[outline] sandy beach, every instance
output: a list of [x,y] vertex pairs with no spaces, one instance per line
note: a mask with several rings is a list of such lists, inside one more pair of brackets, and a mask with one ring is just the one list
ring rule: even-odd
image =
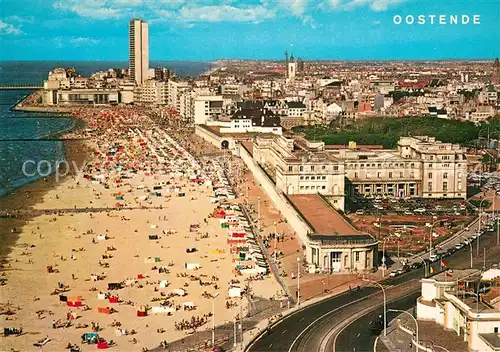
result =
[[[236,286],[252,295],[270,298],[282,289],[272,276],[255,274],[242,275],[234,269],[237,254],[228,240],[228,228],[221,228],[222,221],[212,216],[217,204],[210,202],[214,196],[213,182],[217,168],[211,159],[196,161],[140,110],[113,108],[102,111],[76,111],[75,115],[86,122],[87,128],[68,135],[87,138],[84,143],[89,150],[84,168],[80,172],[61,178],[61,183],[32,187],[32,193],[19,192],[17,199],[31,195],[28,205],[20,208],[17,220],[2,218],[2,238],[13,237],[12,247],[2,252],[1,320],[3,327],[22,329],[23,335],[0,337],[1,350],[36,351],[40,348],[33,345],[47,337],[51,340],[43,346],[45,350],[62,351],[70,344],[83,350],[96,350],[95,344],[81,344],[81,334],[95,332],[113,348],[120,351],[133,351],[156,348],[163,343],[181,339],[197,331],[210,330],[212,325],[212,303],[215,303],[215,325],[231,321],[247,307],[248,294],[229,298],[230,287]],[[199,141],[191,144],[195,150],[202,145]]]

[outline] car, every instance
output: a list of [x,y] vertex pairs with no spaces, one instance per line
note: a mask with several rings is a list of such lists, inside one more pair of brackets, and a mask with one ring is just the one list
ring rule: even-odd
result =
[[393,278],[394,277],[398,276],[399,274],[398,270],[394,270],[396,271],[392,271],[389,275],[389,277]]
[[448,252],[447,250],[448,255],[450,255],[456,252],[457,250],[457,248],[456,247],[452,247],[448,249]]
[[412,264],[411,265],[410,267],[412,270],[420,268],[424,265],[423,264],[422,262],[416,262]]
[[363,215],[364,213],[365,212],[361,209],[357,209],[359,210],[356,210],[356,215]]

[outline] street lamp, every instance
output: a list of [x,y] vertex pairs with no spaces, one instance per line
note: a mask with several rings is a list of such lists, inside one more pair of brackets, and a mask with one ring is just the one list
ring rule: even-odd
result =
[[212,346],[216,345],[215,344],[215,298],[217,298],[220,294],[220,292],[218,292],[213,295],[212,298],[212,306],[213,310],[212,315]]
[[246,178],[245,181],[245,187],[246,193],[245,202],[248,203],[248,193],[249,189],[248,182],[248,178]]
[[258,217],[257,222],[258,220],[257,229],[257,230],[260,235],[260,197],[261,196],[257,197],[258,202],[257,206],[258,210]]
[[485,198],[480,202],[479,209],[479,227],[477,239],[476,254],[477,257],[479,257],[479,248],[481,232],[482,213],[482,203],[488,199],[486,198]]
[[[430,226],[430,239],[429,237],[430,245],[429,254],[429,258],[431,261],[432,263],[432,246],[433,228],[435,223],[440,222],[440,220],[436,220],[432,222]],[[436,219],[437,219],[437,216],[434,216],[431,218]]]
[[500,246],[500,224],[497,218],[498,218],[498,215],[496,209],[496,199],[497,191],[495,188],[493,196],[493,217],[495,222],[497,226],[497,246]]
[[383,293],[383,301],[384,319],[384,336],[387,336],[387,316],[386,299],[386,295],[384,287],[379,282],[372,280],[364,278],[361,280],[368,282],[372,282],[370,283],[378,285],[381,289]]
[[[465,236],[459,235],[461,238],[466,239],[470,247],[470,267],[472,270],[473,266],[473,254],[472,241],[471,241],[467,238]],[[479,239],[479,236],[476,238]]]
[[300,264],[301,258],[299,257],[297,257],[297,306],[301,305],[300,304]]
[[237,311],[237,307],[235,307],[234,312],[234,323],[233,327],[234,331],[233,347],[236,348],[237,344],[237,332],[236,325]]
[[382,277],[385,277],[386,260],[385,253],[385,243],[387,239],[388,238],[384,238],[383,242],[383,246],[382,261]]
[[416,349],[418,352],[419,348],[419,340],[418,327],[418,323],[414,316],[408,312],[403,310],[395,309],[390,309],[387,311],[391,312],[395,312],[404,313],[408,315],[414,320],[416,327]]
[[276,263],[277,261],[277,223],[278,222],[274,221],[274,257]]
[[416,256],[420,259],[421,259],[424,265],[424,276],[426,277],[428,276],[428,272],[429,272],[427,269],[427,263],[424,258],[423,258],[419,255]]

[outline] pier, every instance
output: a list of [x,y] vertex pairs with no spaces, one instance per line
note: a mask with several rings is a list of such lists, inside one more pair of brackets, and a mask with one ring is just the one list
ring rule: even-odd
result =
[[0,90],[34,90],[43,89],[43,86],[36,85],[32,85],[21,84],[17,85],[0,85]]

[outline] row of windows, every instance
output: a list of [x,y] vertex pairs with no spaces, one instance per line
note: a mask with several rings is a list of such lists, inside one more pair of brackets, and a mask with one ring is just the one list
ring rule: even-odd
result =
[[[430,193],[427,195],[430,197],[434,196]],[[446,194],[441,195],[444,197],[445,197],[449,196]],[[461,196],[460,192],[458,195],[457,193],[457,197],[461,197]]]
[[384,168],[388,167],[390,168],[395,167],[408,168],[408,167],[412,168],[416,167],[414,163],[407,164],[409,163],[390,163],[386,164],[378,163],[379,164],[371,163],[361,163],[359,164],[346,164],[346,168],[354,168],[352,169],[361,168],[372,168],[380,168],[384,167]]
[[[316,170],[316,166],[315,165],[311,165],[309,168],[310,171],[314,171]],[[305,171],[305,168],[302,164],[299,168],[300,173],[301,172]],[[333,166],[333,170],[337,171],[339,170],[339,166],[335,165]],[[289,166],[288,169],[289,172],[293,172],[294,168],[293,166]],[[327,165],[323,165],[319,168],[322,170],[326,170]]]
[[[448,177],[448,173],[446,172],[445,171],[442,175],[443,179],[447,179]],[[458,175],[457,176],[459,179],[462,178],[462,172],[458,172]],[[432,172],[429,172],[428,174],[428,178],[432,178],[433,176]]]
[[[445,155],[441,156],[440,160],[453,160],[453,157],[449,155]],[[434,155],[429,155],[429,160],[434,160]],[[458,160],[459,159],[459,155],[456,155],[455,158],[456,159]],[[436,158],[436,160],[439,160],[439,158]]]
[[[444,192],[448,191],[448,181],[447,183],[446,181],[442,183],[442,191]],[[433,182],[428,182],[428,190],[431,191],[432,191]],[[462,183],[460,182],[458,182],[457,185],[458,190],[461,191],[462,189]]]
[[325,185],[321,186],[312,186],[306,185],[308,186],[300,186],[299,189],[302,190],[325,190],[326,188],[326,186]]
[[[430,168],[433,168],[433,165],[436,165],[436,168],[438,168],[442,165],[438,164],[430,164],[432,163],[428,164],[429,169]],[[447,163],[443,163],[442,166],[444,168],[449,168],[451,164]],[[463,165],[461,164],[457,164],[456,167],[459,168]]]
[[300,180],[326,180],[326,176],[300,176]]
[[[397,173],[389,172],[388,174],[388,178],[392,178],[396,177]],[[371,178],[371,173],[366,171],[365,178]],[[376,177],[379,178],[383,178],[382,172],[378,172]],[[414,178],[415,176],[413,171],[409,173],[409,178]],[[404,172],[400,172],[399,174],[399,178],[404,178]],[[354,178],[359,178],[359,173],[357,172],[354,173]]]

